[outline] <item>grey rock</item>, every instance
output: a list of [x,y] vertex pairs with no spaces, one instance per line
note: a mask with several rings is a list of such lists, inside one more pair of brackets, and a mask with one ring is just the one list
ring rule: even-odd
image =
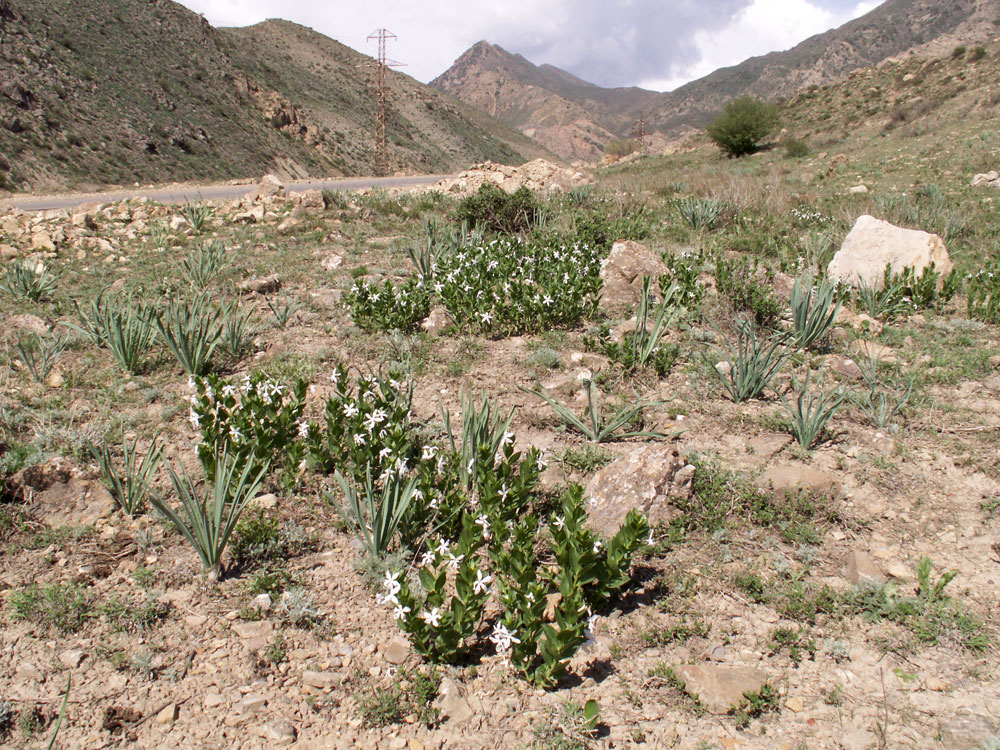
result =
[[439,708],[443,716],[447,718],[450,723],[461,724],[468,722],[476,715],[465,698],[462,689],[453,679],[445,677],[442,681],[439,688],[439,693],[434,705]]
[[390,640],[385,649],[384,654],[385,660],[391,664],[398,665],[403,663],[409,656],[411,652],[407,641],[399,637],[395,637]]
[[989,718],[980,714],[961,710],[955,714],[941,721],[940,732],[943,745],[954,750],[972,750],[983,746],[990,740],[1000,740],[998,729]]
[[302,681],[305,686],[321,689],[329,689],[342,683],[342,677],[338,673],[307,670],[303,674]]
[[865,552],[858,550],[852,550],[847,557],[846,566],[847,579],[854,585],[865,583],[879,585],[886,583],[886,577],[876,564],[873,558]]
[[262,736],[271,743],[275,745],[289,745],[294,743],[297,738],[297,731],[295,727],[292,723],[285,720],[280,720],[267,724],[263,729]]
[[666,522],[676,515],[676,510],[670,503],[670,498],[690,498],[695,469],[671,445],[651,444],[637,449],[604,468],[593,477],[587,487],[587,494],[590,498],[589,517],[594,529],[609,537],[616,533],[630,510],[635,508],[646,514],[649,521],[653,525]]
[[454,320],[450,313],[442,306],[439,305],[432,308],[429,314],[421,323],[421,327],[428,335],[435,336],[439,335],[446,329],[454,324]]
[[71,669],[78,668],[86,656],[86,653],[80,649],[72,649],[64,651],[59,654],[59,662]]
[[273,274],[265,277],[249,279],[240,282],[238,286],[241,291],[264,295],[270,294],[278,291],[281,287],[281,282],[278,274]]
[[649,276],[654,280],[669,270],[659,254],[652,251],[643,244],[629,240],[614,243],[608,256],[602,265],[600,274],[603,284],[600,305],[603,310],[611,312],[634,308],[642,294],[642,276]]
[[721,715],[727,714],[732,708],[745,702],[744,693],[759,691],[767,679],[763,671],[751,668],[722,667],[713,665],[685,665],[674,668],[674,672],[684,684],[685,690],[699,701],[710,714]]

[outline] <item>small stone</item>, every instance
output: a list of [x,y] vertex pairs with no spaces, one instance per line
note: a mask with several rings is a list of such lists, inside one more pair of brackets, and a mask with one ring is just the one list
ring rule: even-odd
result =
[[424,744],[419,740],[415,738],[410,738],[408,742],[408,750],[424,750]]
[[321,262],[321,267],[325,270],[332,271],[340,267],[343,262],[343,257],[335,253],[331,253],[325,256]]
[[856,585],[861,583],[879,585],[884,584],[886,580],[885,576],[868,553],[858,550],[853,550],[849,553],[846,563],[846,577],[851,583]]
[[940,727],[940,737],[943,747],[953,748],[957,750],[970,750],[984,746],[986,742],[996,737],[997,729],[989,718],[961,709],[954,715],[942,720]]
[[208,618],[202,615],[189,615],[184,617],[184,622],[187,627],[194,629],[200,628],[206,623]]
[[342,682],[342,678],[339,674],[331,672],[323,672],[308,670],[303,673],[302,680],[303,684],[309,687],[321,689],[329,689],[338,685]]
[[62,664],[71,669],[74,669],[80,666],[86,655],[84,651],[79,649],[73,649],[64,651],[59,654],[59,660]]
[[744,693],[759,691],[766,681],[766,676],[760,669],[725,667],[710,665],[683,665],[675,668],[674,673],[683,681],[686,692],[697,698],[710,714],[721,715],[727,714],[732,707],[740,705],[745,701]]
[[223,695],[216,693],[208,693],[203,700],[203,706],[207,709],[219,707],[228,703],[227,699]]
[[297,738],[297,731],[292,723],[284,720],[280,720],[266,725],[262,733],[263,737],[276,745],[288,745],[294,743]]
[[64,378],[58,370],[53,370],[47,377],[45,382],[48,387],[53,388],[60,388],[64,383]]
[[459,685],[452,678],[444,678],[441,682],[439,689],[439,694],[435,704],[450,723],[461,724],[470,720],[476,715],[465,698]]
[[231,628],[240,638],[249,639],[269,635],[273,629],[272,623],[265,621],[258,621],[254,622],[242,622],[234,623]]
[[785,703],[786,708],[795,713],[801,712],[804,708],[804,702],[802,698],[797,696],[788,699]]
[[159,711],[155,717],[155,722],[160,725],[165,725],[172,724],[176,719],[178,715],[178,705],[171,703]]
[[854,186],[849,188],[848,191],[849,194],[866,194],[869,192],[869,188],[865,185],[861,184],[861,185]]
[[947,691],[950,687],[950,684],[938,678],[931,677],[925,680],[925,685],[928,690],[939,692]]
[[239,707],[240,713],[244,715],[255,714],[267,704],[267,700],[264,696],[258,695],[248,695],[240,702]]
[[269,594],[265,593],[261,593],[253,599],[252,606],[262,612],[270,611],[273,603]]
[[909,579],[912,573],[905,565],[897,561],[887,563],[886,567],[886,571],[890,576],[899,580],[904,580]]
[[281,283],[280,278],[275,273],[266,277],[245,280],[239,283],[238,288],[243,291],[264,295],[273,293],[277,291],[281,288]]
[[275,494],[267,493],[256,497],[251,501],[251,505],[254,507],[267,510],[274,509],[278,503],[278,498]]
[[384,654],[385,660],[391,664],[398,665],[403,663],[410,656],[410,649],[407,641],[399,637],[395,637],[389,641],[385,649]]

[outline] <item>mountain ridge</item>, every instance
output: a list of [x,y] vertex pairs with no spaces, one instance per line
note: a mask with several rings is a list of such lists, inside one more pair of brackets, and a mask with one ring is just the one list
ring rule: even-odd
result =
[[[535,137],[565,158],[594,159],[612,139],[628,137],[636,120],[645,119],[648,128],[669,137],[703,125],[716,114],[726,101],[744,93],[769,98],[790,96],[809,87],[835,81],[854,71],[909,52],[940,54],[949,44],[986,42],[996,34],[1000,18],[1000,0],[952,0],[945,4],[934,0],[888,0],[870,12],[839,27],[812,36],[790,49],[749,58],[737,65],[726,67],[668,92],[658,93],[635,88],[601,88],[550,65],[534,65],[521,56],[484,41],[476,44],[430,84],[480,109],[486,101],[499,118]],[[594,137],[580,148],[573,134],[583,128]]]

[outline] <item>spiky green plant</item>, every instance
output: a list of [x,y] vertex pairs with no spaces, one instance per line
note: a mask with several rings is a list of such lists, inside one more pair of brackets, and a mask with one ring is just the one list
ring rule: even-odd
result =
[[627,430],[623,432],[618,431],[640,417],[646,408],[659,405],[661,401],[644,401],[638,398],[635,403],[626,405],[606,420],[602,421],[599,406],[596,402],[597,384],[593,378],[586,382],[588,403],[585,417],[587,421],[580,419],[576,414],[541,387],[535,391],[521,388],[526,392],[539,397],[546,401],[563,422],[592,442],[599,443],[628,439],[634,437],[646,437],[654,439],[662,439],[669,436],[660,432],[641,430]]
[[155,330],[153,324],[154,310],[140,302],[134,302],[130,295],[105,300],[102,293],[89,304],[89,311],[84,311],[74,302],[80,325],[71,324],[72,328],[84,334],[96,344],[109,349],[117,362],[128,372],[138,374],[141,370],[144,359],[155,337]]
[[18,299],[24,299],[35,302],[50,298],[57,286],[58,279],[61,274],[53,274],[41,263],[29,263],[16,259],[7,264],[3,287],[10,295]]
[[828,422],[847,398],[847,393],[838,387],[827,392],[821,388],[810,390],[811,373],[807,370],[805,379],[800,381],[793,375],[791,379],[792,399],[780,394],[781,399],[791,419],[792,433],[803,449],[809,450],[823,433]]
[[267,300],[267,305],[274,316],[279,329],[284,330],[290,321],[292,317],[302,306],[299,302],[292,302],[280,305],[274,303],[270,300]]
[[189,252],[182,261],[182,273],[194,289],[200,292],[205,290],[227,266],[228,253],[222,242],[203,242],[198,248]]
[[686,196],[675,201],[676,211],[681,220],[692,229],[696,231],[711,230],[716,226],[722,214],[724,206],[721,202],[713,199],[702,199],[691,196]]
[[370,467],[366,467],[364,483],[353,486],[339,471],[334,474],[345,501],[339,504],[333,496],[328,495],[334,503],[343,519],[352,526],[359,539],[363,543],[372,562],[383,560],[387,555],[413,499],[417,481],[416,476],[405,480],[394,474],[387,475],[380,490],[372,479]]
[[201,234],[209,220],[213,217],[214,213],[213,209],[207,204],[186,202],[183,209],[183,213],[184,217],[191,228],[194,234]]
[[243,462],[243,468],[239,471],[239,463],[224,449],[216,458],[211,491],[202,498],[185,469],[179,476],[171,467],[170,472],[171,480],[180,501],[180,509],[176,510],[155,494],[149,495],[149,501],[190,543],[198,555],[211,582],[217,581],[222,573],[222,559],[231,536],[250,500],[255,497],[269,468],[267,463],[260,467],[252,462]]
[[202,294],[190,298],[170,301],[162,312],[154,321],[161,338],[187,373],[194,375],[204,375],[207,371],[212,354],[221,341],[223,334],[223,318],[222,311],[214,306],[207,295]]
[[241,309],[237,301],[222,306],[222,327],[220,345],[231,356],[238,359],[243,355],[250,346],[250,337],[255,333],[250,322],[256,310],[254,306]]
[[453,453],[461,456],[463,466],[471,469],[461,474],[461,479],[464,489],[469,490],[478,472],[474,471],[477,462],[486,461],[491,466],[504,440],[509,438],[509,429],[514,413],[513,407],[504,415],[498,401],[490,402],[484,394],[478,408],[472,395],[463,393],[461,399],[462,433],[460,443],[456,439],[451,426],[450,413],[440,404],[440,408],[446,432]]
[[156,435],[140,461],[138,454],[138,437],[130,443],[125,439],[124,428],[122,428],[119,441],[120,451],[122,455],[121,461],[116,460],[115,452],[106,440],[99,446],[88,441],[87,446],[93,458],[97,461],[102,482],[120,508],[129,517],[139,514],[142,510],[149,491],[149,483],[162,458],[162,447],[158,444]]
[[770,385],[774,377],[784,363],[788,355],[785,345],[788,339],[787,334],[775,334],[762,341],[757,335],[756,326],[750,318],[741,318],[737,320],[735,341],[723,336],[723,347],[713,346],[723,356],[728,368],[712,368],[735,403],[739,403],[761,396]]
[[13,346],[15,352],[34,380],[38,383],[43,383],[51,371],[56,361],[68,346],[68,340],[61,338],[53,339],[32,334],[28,336],[19,338]]
[[893,273],[891,266],[886,266],[881,283],[877,280],[872,284],[860,278],[854,289],[853,299],[856,308],[874,318],[888,321],[913,311],[913,303],[906,295],[907,289],[906,280],[903,275]]
[[837,298],[836,285],[824,278],[816,285],[812,284],[812,279],[807,277],[798,277],[795,282],[792,290],[790,302],[796,343],[803,349],[809,349],[821,344],[827,336],[841,307],[841,303]]

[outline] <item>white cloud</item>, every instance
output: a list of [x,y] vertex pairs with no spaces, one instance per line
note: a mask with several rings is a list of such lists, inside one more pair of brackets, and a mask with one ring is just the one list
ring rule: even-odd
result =
[[697,62],[672,71],[673,75],[667,78],[653,78],[644,81],[639,85],[656,90],[667,91],[704,76],[720,68],[735,65],[751,57],[791,48],[809,37],[839,26],[870,11],[885,0],[865,0],[846,12],[834,12],[807,0],[754,0],[751,4],[738,13],[727,26],[717,31],[703,30],[695,33],[694,40],[699,54]]
[[445,71],[470,45],[484,38],[537,63],[550,63],[602,86],[644,85],[659,89],[669,88],[754,55],[792,46],[808,36],[831,28],[879,4],[881,0],[865,0],[845,11],[830,9],[844,6],[844,0],[535,0],[508,0],[499,3],[470,0],[370,0],[358,3],[299,0],[179,0],[217,26],[245,26],[276,16],[306,25],[363,53],[374,55],[377,47],[366,36],[384,26],[399,36],[388,45],[388,56],[407,64],[403,71],[425,82]]

